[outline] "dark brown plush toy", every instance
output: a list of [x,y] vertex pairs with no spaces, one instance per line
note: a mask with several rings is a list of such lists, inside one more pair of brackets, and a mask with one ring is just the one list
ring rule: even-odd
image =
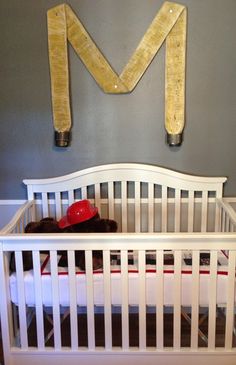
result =
[[58,223],[58,222],[54,219],[50,217],[47,217],[42,219],[38,222],[31,222],[26,225],[25,229],[25,233],[60,233],[63,231],[59,228]]
[[[52,218],[49,217],[41,219],[39,222],[31,222],[26,225],[25,229],[25,233],[59,233],[63,231],[58,227],[58,222]],[[23,267],[24,271],[31,270],[33,267],[32,251],[23,251],[22,255],[23,261]],[[15,257],[14,251],[11,256],[10,267],[11,272],[16,272]],[[48,253],[48,251],[40,251],[43,253]]]
[[[118,227],[116,221],[109,219],[101,219],[97,208],[91,205],[90,200],[82,200],[72,204],[67,210],[67,214],[60,220],[58,224],[61,229],[65,232],[72,233],[101,233],[116,232]],[[93,251],[93,268],[94,270],[102,267],[103,258],[102,251]],[[82,270],[85,270],[85,255],[84,251],[76,251],[75,257],[76,263]]]
[[[72,225],[63,229],[64,232],[73,233],[102,233],[117,232],[117,224],[114,220],[106,219],[101,219],[98,213],[93,218],[77,224]],[[93,253],[93,269],[95,270],[102,267],[103,258],[102,251],[98,251],[94,250]],[[85,255],[83,251],[76,251],[75,256],[76,265],[85,271]]]
[[[58,222],[54,219],[49,217],[41,219],[39,222],[31,222],[26,225],[25,229],[25,233],[92,233],[113,232],[117,232],[117,223],[113,220],[100,218],[97,208],[92,206],[88,200],[82,200],[71,205],[67,210],[67,214]],[[30,270],[33,268],[32,251],[23,251],[23,265],[24,271]],[[75,265],[82,270],[85,270],[85,255],[84,251],[75,251]],[[93,270],[97,269],[102,266],[103,257],[102,256],[102,251],[93,251]],[[68,266],[67,254],[66,251],[58,251],[58,254],[61,255],[58,265],[64,267]],[[12,253],[10,265],[10,269],[13,273],[16,271],[15,262],[15,255]],[[47,251],[40,251],[43,253],[50,253]]]

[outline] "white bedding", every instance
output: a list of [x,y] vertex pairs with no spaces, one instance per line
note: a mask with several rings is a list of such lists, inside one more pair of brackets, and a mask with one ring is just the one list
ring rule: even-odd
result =
[[[217,305],[223,305],[226,303],[227,287],[227,259],[221,252],[218,261],[219,262],[217,280]],[[146,301],[147,305],[154,306],[156,302],[157,292],[156,278],[158,274],[156,272],[155,265],[146,265]],[[174,267],[171,265],[164,265],[164,305],[168,306],[172,306],[174,302]],[[192,300],[191,296],[192,284],[192,277],[191,266],[186,265],[183,260],[182,269],[182,306],[191,306]],[[122,300],[121,295],[121,274],[119,265],[113,265],[111,271],[111,305],[121,305]],[[136,265],[129,265],[129,305],[138,305],[139,301],[139,276]],[[69,290],[67,268],[58,267],[60,305],[65,307],[69,306]],[[200,297],[199,306],[208,306],[209,300],[209,266],[200,266]],[[42,270],[42,301],[44,306],[52,306],[52,298],[51,277],[48,264]],[[104,304],[104,291],[103,274],[102,269],[95,271],[93,276],[94,296],[94,305],[101,306]],[[33,271],[28,271],[24,273],[25,293],[25,301],[28,306],[35,306],[35,296]],[[77,291],[77,302],[78,306],[86,306],[86,277],[85,273],[78,270],[76,275]],[[15,273],[10,276],[10,293],[12,302],[18,304],[17,282]]]

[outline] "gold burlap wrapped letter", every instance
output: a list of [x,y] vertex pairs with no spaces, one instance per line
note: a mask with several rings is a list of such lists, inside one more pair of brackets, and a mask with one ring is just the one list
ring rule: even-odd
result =
[[165,2],[152,22],[128,63],[120,75],[116,73],[97,47],[79,20],[68,5],[64,4],[48,10],[48,37],[53,115],[56,140],[56,145],[62,147],[68,146],[69,142],[71,123],[70,101],[67,40],[69,41],[88,70],[105,93],[119,94],[130,93],[135,87],[155,56],[162,44],[166,39],[166,55],[165,118],[165,126],[167,133],[167,142],[171,145],[181,145],[184,125],[185,93],[185,61],[186,39],[186,8],[182,5],[169,2]]

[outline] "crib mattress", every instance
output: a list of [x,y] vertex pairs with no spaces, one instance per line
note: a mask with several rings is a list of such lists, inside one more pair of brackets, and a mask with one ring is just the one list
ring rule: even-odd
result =
[[[224,254],[220,252],[218,257],[217,286],[217,305],[224,305],[227,301],[227,277],[228,279],[227,259]],[[158,293],[157,280],[158,273],[155,265],[147,264],[145,280],[146,282],[146,304],[150,306],[155,306]],[[181,278],[181,285],[182,295],[181,304],[184,306],[191,306],[192,300],[192,274],[191,265],[186,265],[183,258]],[[122,302],[122,286],[120,265],[111,265],[111,305],[120,306]],[[139,274],[136,265],[128,265],[128,299],[129,305],[138,305],[139,301]],[[173,306],[175,293],[174,288],[174,269],[173,265],[164,265],[164,306]],[[53,301],[52,296],[52,282],[49,264],[45,265],[45,260],[44,263],[41,277],[42,289],[42,301],[43,305],[48,307],[52,306]],[[69,294],[69,284],[67,268],[59,267],[58,272],[59,293],[60,305],[67,307],[70,305]],[[199,275],[200,275],[199,306],[208,306],[209,300],[209,266],[201,265]],[[94,271],[93,276],[94,305],[100,306],[104,306],[104,278],[102,269]],[[86,306],[87,302],[86,285],[86,274],[77,268],[76,275],[76,293],[78,306]],[[33,271],[31,270],[24,273],[24,281],[25,301],[27,306],[35,306],[35,292]],[[15,273],[10,276],[10,293],[11,299],[14,304],[18,305],[18,295],[16,274]]]

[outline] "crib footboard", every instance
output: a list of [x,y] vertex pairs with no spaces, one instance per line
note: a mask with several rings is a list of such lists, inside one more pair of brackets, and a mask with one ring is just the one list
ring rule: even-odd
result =
[[[210,364],[236,364],[235,312],[235,290],[236,234],[147,234],[67,235],[25,235],[20,239],[15,236],[1,236],[0,269],[1,293],[1,315],[5,364],[55,364],[65,361],[69,364],[90,364],[95,362],[99,364],[120,364],[122,360],[128,363],[147,364],[166,363],[198,364],[202,360]],[[25,249],[32,251],[33,270],[23,272],[22,253]],[[93,251],[102,250],[103,258],[102,268],[93,269]],[[85,252],[85,272],[76,266],[75,256],[78,250]],[[16,273],[9,273],[8,253],[15,250]],[[59,266],[62,251],[66,258],[66,265]]]

